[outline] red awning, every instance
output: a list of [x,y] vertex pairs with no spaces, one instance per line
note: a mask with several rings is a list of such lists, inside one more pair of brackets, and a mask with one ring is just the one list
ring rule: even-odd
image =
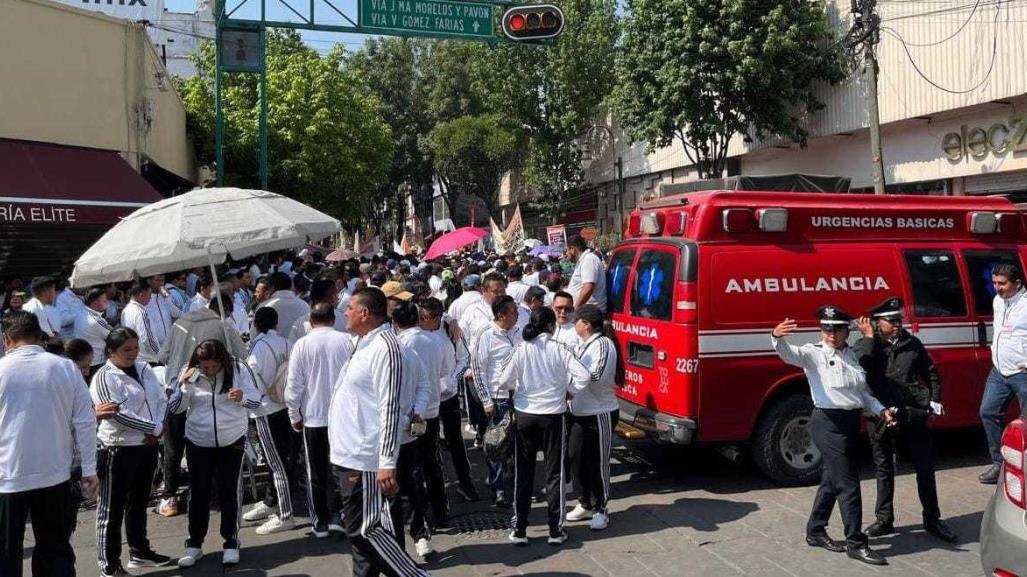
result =
[[117,152],[33,142],[0,139],[0,223],[25,225],[38,224],[113,224],[137,208],[162,199],[161,195],[124,160]]

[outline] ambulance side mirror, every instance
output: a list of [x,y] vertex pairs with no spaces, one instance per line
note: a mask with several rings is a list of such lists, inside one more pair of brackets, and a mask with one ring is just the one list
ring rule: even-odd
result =
[[970,223],[969,228],[972,233],[977,234],[993,234],[997,232],[998,228],[998,219],[995,213],[991,212],[973,212],[969,214]]
[[764,208],[757,211],[759,230],[766,232],[786,232],[788,223],[788,213],[787,209],[781,208]]

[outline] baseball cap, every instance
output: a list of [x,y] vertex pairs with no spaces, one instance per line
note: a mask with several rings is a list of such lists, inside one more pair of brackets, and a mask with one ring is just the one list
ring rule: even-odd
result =
[[393,298],[405,301],[412,299],[414,295],[410,292],[404,289],[401,283],[394,281],[389,281],[382,285],[381,289],[387,298]]
[[480,283],[480,276],[472,274],[464,278],[463,283],[464,288],[470,288],[477,287]]

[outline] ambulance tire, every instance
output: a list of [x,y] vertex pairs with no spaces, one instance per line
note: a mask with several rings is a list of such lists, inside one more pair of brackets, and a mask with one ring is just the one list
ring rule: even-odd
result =
[[[804,422],[808,425],[813,406],[812,401],[809,396],[801,394],[792,394],[779,399],[765,411],[758,423],[752,439],[752,457],[757,467],[774,482],[784,486],[797,486],[810,485],[819,481],[821,467],[819,453],[814,447],[815,459],[808,454],[802,460],[803,455],[787,454],[784,446],[788,442],[783,437],[787,435],[796,435],[795,427]],[[812,446],[812,435],[800,431],[801,442],[807,440]],[[797,467],[792,463],[806,460],[811,464],[806,467]]]

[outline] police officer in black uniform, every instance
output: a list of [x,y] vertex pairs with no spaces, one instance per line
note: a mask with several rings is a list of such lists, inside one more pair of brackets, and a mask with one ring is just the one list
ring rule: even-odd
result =
[[852,348],[866,371],[869,385],[875,396],[884,403],[898,408],[898,427],[886,428],[880,421],[872,422],[869,428],[877,479],[876,521],[865,531],[870,538],[894,533],[894,487],[896,446],[903,446],[910,455],[915,468],[918,492],[923,509],[924,530],[949,543],[955,543],[958,537],[940,518],[936,483],[932,437],[928,422],[931,416],[944,414],[941,402],[941,384],[938,371],[921,341],[902,327],[902,298],[892,296],[867,311],[869,316],[860,318],[857,325],[864,336]]
[[[862,412],[877,416],[888,426],[893,422],[894,413],[873,396],[866,382],[865,372],[852,350],[847,344],[852,317],[837,307],[826,305],[817,310],[816,315],[820,322],[820,343],[797,346],[785,341],[796,329],[796,321],[787,318],[773,329],[771,343],[783,362],[802,368],[809,384],[814,407],[811,419],[813,441],[822,454],[823,468],[821,481],[806,528],[806,540],[809,545],[835,552],[846,552],[849,557],[872,565],[886,565],[887,561],[868,546],[867,536],[862,531],[862,511],[858,459],[858,445]],[[846,537],[844,544],[831,540],[826,529],[836,502],[840,510]]]

